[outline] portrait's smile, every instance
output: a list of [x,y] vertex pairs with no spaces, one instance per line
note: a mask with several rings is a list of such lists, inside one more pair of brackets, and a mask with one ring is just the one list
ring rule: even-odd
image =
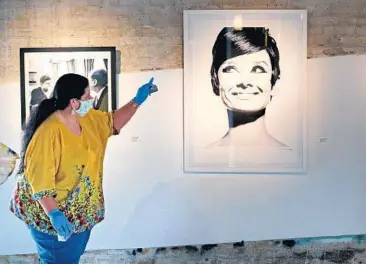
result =
[[234,88],[229,89],[228,92],[237,100],[249,100],[253,97],[251,96],[257,96],[263,93],[263,90],[258,87],[254,88],[251,87],[251,88],[240,89]]
[[220,91],[223,102],[229,109],[240,112],[249,111],[258,111],[264,109],[270,101],[270,95],[272,87],[271,81],[272,73],[272,67],[268,53],[264,50],[256,52],[242,55],[231,58],[225,61],[218,70],[218,74],[220,86]]

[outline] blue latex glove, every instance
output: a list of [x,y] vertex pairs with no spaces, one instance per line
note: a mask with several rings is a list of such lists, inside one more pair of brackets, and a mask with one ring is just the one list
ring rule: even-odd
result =
[[64,214],[58,209],[54,209],[48,213],[51,223],[58,234],[66,240],[71,236],[74,231],[74,227],[73,226],[68,220]]
[[152,77],[149,82],[141,86],[138,90],[136,95],[133,99],[133,100],[137,105],[141,105],[147,98],[150,94],[151,94],[150,89],[153,83],[154,78]]

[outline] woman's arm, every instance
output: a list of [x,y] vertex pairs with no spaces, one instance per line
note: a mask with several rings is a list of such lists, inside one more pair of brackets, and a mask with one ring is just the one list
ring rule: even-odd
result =
[[153,83],[154,78],[151,78],[149,82],[143,85],[139,88],[135,97],[128,103],[114,112],[113,119],[113,123],[114,129],[118,132],[127,124],[136,112],[138,108],[147,98],[150,94],[150,90]]
[[53,197],[47,196],[39,200],[39,202],[43,209],[46,213],[47,214],[53,210],[58,208],[56,201]]
[[73,233],[75,229],[75,228],[72,223],[71,224],[65,214],[60,211],[54,198],[49,196],[47,196],[39,200],[39,202],[48,216],[52,225],[56,231],[63,241],[66,241]]
[[114,127],[118,132],[126,125],[136,112],[139,106],[132,100],[130,102],[126,104],[122,107],[118,109],[118,110],[114,112],[114,116],[113,120],[114,124]]

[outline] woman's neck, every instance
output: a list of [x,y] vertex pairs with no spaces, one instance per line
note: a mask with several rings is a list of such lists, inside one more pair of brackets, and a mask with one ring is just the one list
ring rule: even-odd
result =
[[263,117],[265,114],[266,109],[261,109],[263,110],[252,112],[238,112],[230,110],[227,110],[229,126],[229,128],[234,128],[238,126],[244,125],[246,124],[255,122],[258,118]]
[[72,109],[67,108],[63,110],[59,110],[58,114],[61,116],[61,119],[65,126],[73,133],[77,135],[80,135],[82,131],[82,130],[79,119],[78,118]]
[[259,117],[256,121],[242,125],[231,128],[229,130],[227,133],[224,138],[231,141],[230,142],[230,143],[236,145],[236,144],[243,145],[241,144],[247,145],[251,145],[256,144],[254,145],[262,144],[264,140],[263,139],[270,137],[266,129],[265,124],[264,117]]
[[68,107],[63,110],[59,110],[59,112],[64,118],[69,120],[70,121],[76,121],[77,119],[77,117],[73,110],[69,107]]
[[269,144],[274,140],[269,134],[266,128],[265,119],[265,108],[263,110],[251,113],[235,112],[228,110],[229,130],[223,138],[226,144],[235,145],[265,145]]

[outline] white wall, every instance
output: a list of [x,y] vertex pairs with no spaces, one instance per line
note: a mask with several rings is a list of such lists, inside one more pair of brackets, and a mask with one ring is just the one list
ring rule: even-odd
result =
[[[183,175],[182,170],[182,138],[183,134],[182,89],[182,70],[124,74],[119,77],[119,104],[129,101],[135,93],[137,87],[154,75],[160,90],[150,98],[120,135],[110,140],[105,161],[105,190],[107,210],[105,221],[95,228],[88,249],[103,249],[166,246],[256,240],[366,233],[366,197],[365,186],[366,126],[365,117],[366,56],[349,56],[309,60],[308,69],[308,174],[299,175]],[[0,255],[35,252],[35,248],[24,225],[8,211],[8,202],[14,182],[13,177],[0,188]],[[1,94],[0,139],[18,152],[20,146],[20,96],[18,83],[0,85]],[[326,142],[320,143],[320,138],[327,138]]]

